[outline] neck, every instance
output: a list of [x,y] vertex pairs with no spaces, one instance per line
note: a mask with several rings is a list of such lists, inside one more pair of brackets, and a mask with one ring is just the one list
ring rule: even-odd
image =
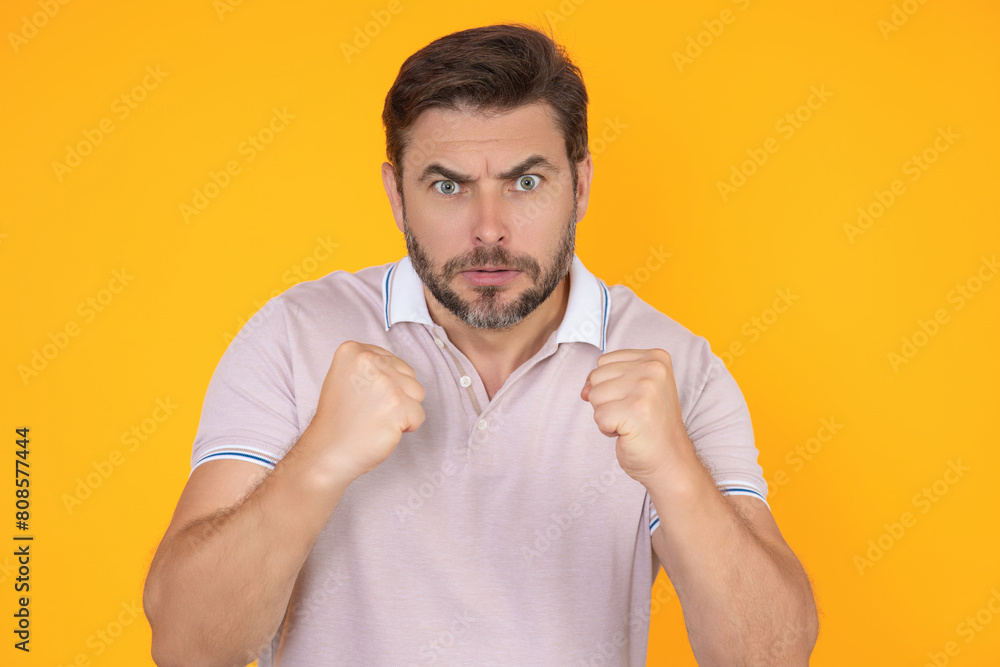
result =
[[569,275],[567,274],[545,301],[536,309],[517,324],[507,329],[483,329],[472,327],[449,311],[424,286],[424,294],[432,320],[445,329],[449,339],[473,364],[484,384],[490,399],[514,370],[537,353],[562,321],[568,304],[569,288]]

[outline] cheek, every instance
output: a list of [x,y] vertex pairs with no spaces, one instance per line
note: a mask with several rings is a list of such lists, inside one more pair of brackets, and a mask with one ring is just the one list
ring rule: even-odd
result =
[[546,248],[551,248],[559,245],[566,234],[570,223],[571,209],[553,208],[540,212],[536,210],[534,215],[528,215],[518,218],[512,227],[513,235],[516,240],[517,245],[527,248],[534,248],[536,252]]
[[450,216],[442,215],[440,211],[411,211],[408,205],[407,210],[407,221],[410,231],[425,251],[429,255],[438,263],[454,256],[468,251],[467,245],[467,235],[464,231],[460,220],[456,220],[456,216]]

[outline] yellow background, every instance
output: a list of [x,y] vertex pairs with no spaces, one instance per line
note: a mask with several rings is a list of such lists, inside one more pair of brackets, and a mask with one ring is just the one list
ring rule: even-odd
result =
[[[728,362],[748,401],[776,520],[813,580],[822,620],[813,666],[927,664],[1000,665],[1000,618],[986,606],[1000,587],[996,434],[1000,284],[981,263],[1000,252],[997,191],[1000,8],[989,0],[813,3],[771,0],[626,3],[600,0],[458,3],[401,0],[395,15],[382,0],[346,3],[188,0],[170,2],[7,0],[0,10],[0,183],[0,307],[4,315],[0,412],[7,472],[0,484],[0,515],[6,517],[0,560],[1,664],[149,664],[149,625],[127,609],[141,602],[142,577],[188,475],[190,450],[208,381],[232,334],[270,297],[302,279],[392,261],[406,252],[378,178],[385,145],[380,120],[383,98],[404,58],[438,35],[501,20],[549,24],[582,68],[591,98],[590,129],[596,168],[591,208],[579,229],[578,255],[609,284],[631,280],[640,296],[710,342],[718,355],[743,346]],[[31,427],[31,654],[13,650],[14,428]],[[662,570],[654,592],[649,665],[693,665],[679,605]],[[180,210],[233,159],[241,171],[187,223]],[[267,126],[276,108],[294,116],[252,160],[239,146]],[[53,166],[97,128],[113,126],[69,172]],[[878,212],[878,197],[891,204],[859,234],[848,234],[861,206]],[[93,472],[111,469],[78,505],[65,502]],[[724,197],[719,188],[735,169],[753,173]],[[783,313],[770,311],[780,289],[798,297]],[[133,427],[148,432],[131,450],[121,439]],[[177,406],[165,420],[155,422],[157,399]],[[791,136],[781,119],[798,112],[800,121]],[[931,165],[914,173],[912,158],[926,153]],[[766,162],[744,165],[770,141]],[[900,364],[905,338],[920,345]],[[901,537],[894,526],[907,511],[912,518]],[[671,255],[657,270],[651,249]],[[21,376],[37,351],[37,375]],[[959,625],[979,613],[979,631]],[[842,424],[831,438],[822,419]],[[973,296],[959,307],[958,284]],[[338,245],[327,257],[317,239]],[[969,468],[956,479],[948,462]],[[342,43],[364,45],[346,56]]]

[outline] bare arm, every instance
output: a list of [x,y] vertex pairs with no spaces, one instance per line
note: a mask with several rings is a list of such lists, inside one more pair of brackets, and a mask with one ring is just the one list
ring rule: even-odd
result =
[[809,581],[799,561],[782,537],[767,507],[758,499],[742,496],[722,497],[708,471],[696,460],[691,461],[699,469],[683,476],[687,484],[665,478],[647,486],[655,506],[672,509],[659,512],[660,524],[651,537],[652,544],[676,590],[681,603],[691,645],[699,665],[807,665],[818,634],[818,617]]
[[[241,667],[253,662],[273,636],[283,618],[295,580],[318,535],[353,478],[344,471],[318,472],[316,435],[307,429],[298,442],[264,479],[239,502],[182,525],[170,526],[151,564],[144,593],[144,607],[153,632],[152,654],[155,662],[161,666],[231,665]],[[178,506],[178,524],[199,503],[198,496],[208,494],[222,474],[232,476],[235,466],[259,468],[262,474],[268,471],[252,463],[237,461],[209,461],[195,469],[187,489]]]
[[[580,394],[594,405],[594,419],[603,434],[616,437],[616,456],[623,470],[646,487],[660,521],[650,538],[653,548],[675,588],[682,607],[691,645],[700,666],[759,665],[770,667],[807,664],[818,633],[818,617],[809,581],[798,559],[785,542],[764,503],[757,500],[722,497],[709,470],[702,463],[687,432],[680,405],[670,353],[661,349],[620,349],[600,355]],[[748,412],[734,380],[725,373],[706,406],[723,397],[728,404],[715,419],[720,428],[735,428],[734,433],[751,434]],[[720,358],[714,357],[715,371],[726,372]]]
[[415,430],[423,421],[424,390],[407,364],[382,348],[348,341],[338,347],[320,393],[317,412],[303,434],[266,477],[255,464],[239,461],[208,461],[193,471],[173,518],[151,564],[144,589],[144,608],[152,629],[152,654],[157,665],[190,667],[231,665],[242,667],[255,660],[281,624],[298,574],[314,543],[352,481],[380,464],[397,445],[403,432]]

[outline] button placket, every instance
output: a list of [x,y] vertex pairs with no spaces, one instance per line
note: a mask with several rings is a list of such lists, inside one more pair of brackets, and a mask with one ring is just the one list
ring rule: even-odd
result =
[[[466,390],[477,417],[470,425],[467,449],[469,462],[494,467],[497,463],[497,452],[494,446],[495,429],[504,421],[502,408],[497,408],[503,396],[511,386],[539,362],[554,354],[558,346],[554,343],[555,333],[553,333],[540,350],[528,361],[515,371],[508,380],[486,405],[484,410],[480,402],[471,377],[465,370],[459,354],[435,331],[430,331],[436,345],[448,353],[460,375],[458,384]],[[495,408],[500,411],[501,416],[499,422],[491,416]]]
[[431,332],[437,346],[448,353],[460,375],[458,383],[466,392],[474,408],[476,419],[470,423],[469,436],[467,444],[468,461],[493,465],[493,459],[492,448],[488,446],[492,435],[484,432],[488,425],[488,421],[483,418],[483,411],[474,387],[472,378],[466,372],[459,356],[444,341],[436,332]]

